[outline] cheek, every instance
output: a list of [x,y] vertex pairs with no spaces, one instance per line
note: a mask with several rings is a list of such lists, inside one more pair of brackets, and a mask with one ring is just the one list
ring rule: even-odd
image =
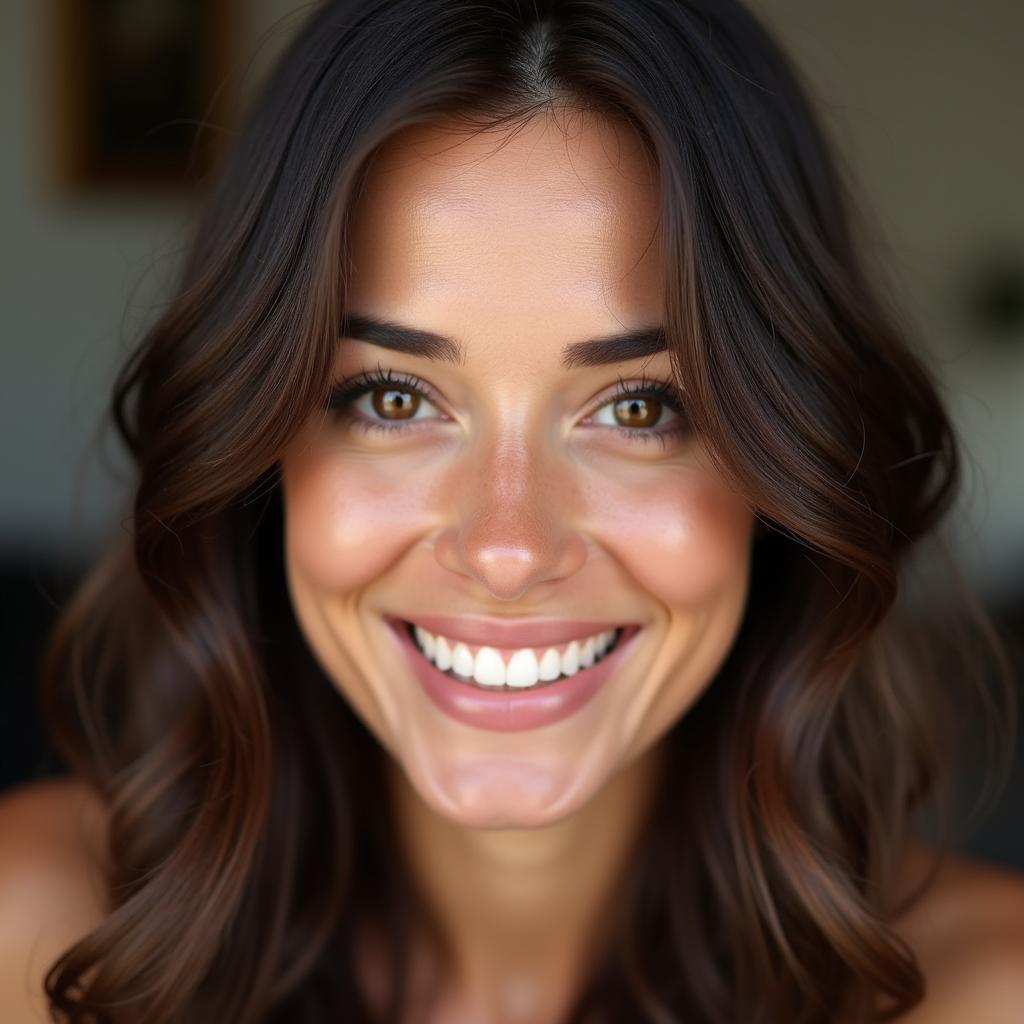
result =
[[[606,475],[584,472],[579,481],[583,507],[578,510],[585,527],[644,590],[671,607],[687,607],[705,603],[718,593],[744,584],[754,521],[750,508],[699,460],[685,465]],[[444,523],[446,476],[427,460],[354,458],[313,449],[287,460],[283,468],[287,555],[293,569],[315,588],[338,594],[368,585],[405,556],[413,544]]]
[[589,517],[603,541],[642,588],[673,608],[695,607],[724,592],[745,587],[755,518],[744,499],[724,486],[717,474],[699,464],[635,476],[625,486],[622,480],[604,480],[588,487]]
[[430,519],[432,492],[426,481],[412,473],[384,473],[379,464],[322,453],[310,453],[287,459],[282,472],[287,556],[293,568],[319,589],[339,593],[370,583],[404,555]]

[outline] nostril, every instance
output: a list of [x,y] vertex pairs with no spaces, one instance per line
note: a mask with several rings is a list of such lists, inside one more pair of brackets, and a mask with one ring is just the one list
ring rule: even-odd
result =
[[[555,519],[528,511],[520,501],[511,500],[507,487],[490,508],[478,508],[472,518],[459,528],[454,525],[440,532],[435,539],[433,550],[439,564],[457,575],[475,580],[495,598],[517,603],[532,588],[541,583],[569,579],[581,570],[586,563],[590,551],[587,544],[576,530],[563,531]],[[509,480],[509,473],[494,469],[494,478]],[[532,487],[524,493],[535,493]]]

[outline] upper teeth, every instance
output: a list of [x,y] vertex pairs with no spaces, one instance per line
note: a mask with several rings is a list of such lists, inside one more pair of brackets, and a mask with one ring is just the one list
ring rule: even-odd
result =
[[482,645],[474,653],[467,644],[430,633],[422,627],[414,624],[414,634],[422,652],[442,670],[450,670],[456,674],[484,686],[530,687],[541,681],[551,681],[562,675],[570,676],[591,665],[609,649],[618,630],[610,629],[582,640],[574,640],[562,648],[549,647],[545,651],[523,648],[512,651],[507,662],[496,648]]

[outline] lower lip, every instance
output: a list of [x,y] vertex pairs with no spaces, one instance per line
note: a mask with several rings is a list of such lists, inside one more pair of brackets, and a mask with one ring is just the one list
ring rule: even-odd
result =
[[553,724],[567,717],[590,701],[626,656],[641,626],[625,626],[618,642],[610,653],[590,667],[553,682],[522,690],[499,688],[489,691],[469,682],[460,682],[439,669],[429,661],[410,636],[405,622],[389,617],[387,621],[405,653],[413,672],[434,704],[451,718],[468,725],[494,731],[522,731]]

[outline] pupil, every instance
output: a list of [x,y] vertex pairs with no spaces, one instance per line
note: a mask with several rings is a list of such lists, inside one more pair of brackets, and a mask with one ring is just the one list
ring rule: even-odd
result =
[[656,422],[660,411],[660,404],[656,399],[640,398],[634,398],[619,401],[614,408],[621,425],[637,427],[651,426]]
[[403,419],[408,418],[415,413],[414,395],[408,391],[397,389],[377,390],[373,394],[373,404],[376,412],[384,416],[394,413],[396,418]]

